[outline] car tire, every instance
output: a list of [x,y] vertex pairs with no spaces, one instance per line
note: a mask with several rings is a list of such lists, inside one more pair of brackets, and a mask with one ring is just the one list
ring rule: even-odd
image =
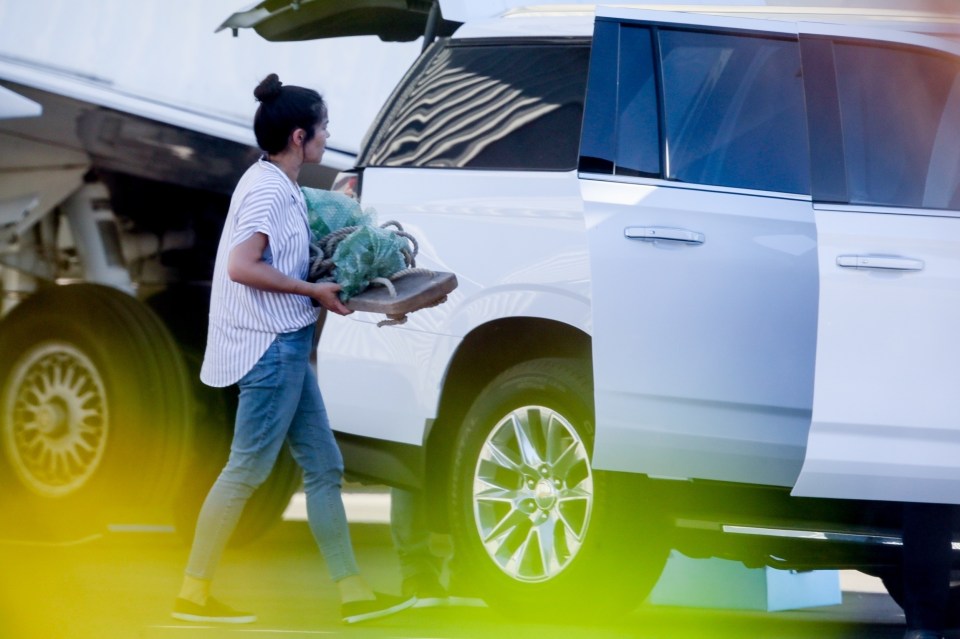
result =
[[153,523],[169,516],[170,505],[183,477],[193,435],[191,396],[185,365],[174,342],[161,320],[145,305],[125,293],[101,285],[79,284],[44,288],[17,306],[0,324],[0,442],[3,452],[0,474],[6,505],[17,515],[19,532],[42,537],[67,537],[101,530],[106,522],[138,520]]
[[631,489],[610,474],[592,469],[593,420],[592,383],[588,366],[572,359],[546,358],[520,363],[500,375],[481,391],[468,412],[456,443],[453,461],[452,528],[459,581],[473,584],[488,602],[514,615],[538,619],[604,617],[633,609],[649,594],[663,569],[667,555],[664,520],[654,498],[645,503],[635,483]]

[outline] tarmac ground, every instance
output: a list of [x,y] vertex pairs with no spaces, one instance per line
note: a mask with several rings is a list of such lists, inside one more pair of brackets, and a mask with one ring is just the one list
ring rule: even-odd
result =
[[[628,616],[602,623],[556,624],[528,623],[505,617],[490,607],[417,608],[357,626],[342,626],[336,590],[294,501],[285,520],[257,542],[227,551],[215,583],[215,594],[237,608],[256,611],[260,619],[254,624],[239,626],[207,626],[176,621],[169,616],[188,550],[176,534],[162,530],[118,528],[88,538],[58,543],[41,543],[0,537],[0,639],[212,639],[223,637],[254,639],[329,636],[454,639],[489,639],[516,636],[557,639],[633,638],[638,639],[734,638],[743,639],[899,639],[903,634],[903,616],[898,606],[869,579],[844,573],[841,604],[779,612],[713,610],[684,607],[643,605]],[[348,501],[352,538],[362,572],[377,590],[398,592],[399,577],[388,525],[382,521],[382,499],[367,497]]]

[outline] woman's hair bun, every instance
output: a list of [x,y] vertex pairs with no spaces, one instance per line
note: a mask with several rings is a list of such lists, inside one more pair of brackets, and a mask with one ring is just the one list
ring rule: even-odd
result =
[[282,84],[277,74],[271,73],[258,85],[254,91],[254,97],[261,103],[274,100],[280,95]]

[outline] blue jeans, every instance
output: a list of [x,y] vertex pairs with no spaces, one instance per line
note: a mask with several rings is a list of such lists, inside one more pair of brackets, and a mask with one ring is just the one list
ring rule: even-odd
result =
[[240,393],[231,451],[227,462],[210,491],[199,514],[195,536],[186,570],[188,577],[210,580],[251,493],[269,477],[285,439],[289,444],[293,457],[303,470],[309,526],[326,562],[331,578],[336,581],[359,573],[352,547],[341,495],[343,460],[330,427],[315,375],[309,363],[314,328],[312,325],[294,332],[279,335],[258,362],[239,382]]

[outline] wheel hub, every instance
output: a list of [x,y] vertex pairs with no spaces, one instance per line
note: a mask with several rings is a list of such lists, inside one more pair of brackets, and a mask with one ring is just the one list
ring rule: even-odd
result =
[[541,479],[536,484],[534,492],[534,498],[537,505],[541,510],[548,510],[554,507],[557,502],[557,492],[552,482],[547,479]]
[[592,474],[586,445],[570,421],[560,413],[543,406],[526,406],[514,410],[497,423],[482,446],[474,474],[473,491],[474,521],[479,538],[491,560],[507,575],[518,581],[537,582],[549,580],[569,566],[585,541],[594,499]]
[[24,352],[12,369],[4,390],[1,416],[3,447],[11,466],[22,483],[32,491],[44,497],[63,497],[75,492],[85,485],[96,473],[101,464],[106,447],[108,431],[108,412],[105,386],[97,369],[89,358],[73,344],[56,341],[43,342]]
[[38,431],[53,439],[59,439],[67,434],[68,420],[67,412],[63,403],[59,398],[55,398],[38,407],[36,414],[36,420]]

